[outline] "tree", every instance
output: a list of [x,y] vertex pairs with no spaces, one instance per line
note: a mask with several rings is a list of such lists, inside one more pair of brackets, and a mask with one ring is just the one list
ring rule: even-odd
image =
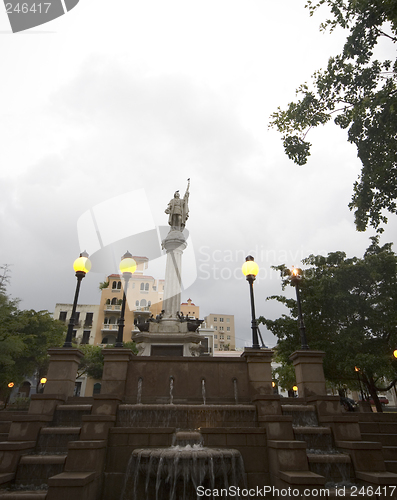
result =
[[[351,388],[356,387],[357,381],[355,367],[359,368],[362,379],[376,404],[378,411],[382,411],[376,392],[390,388],[396,380],[397,375],[392,354],[397,344],[397,256],[391,251],[391,243],[380,247],[375,236],[362,258],[347,258],[344,252],[329,253],[327,257],[311,255],[302,261],[306,267],[302,271],[301,291],[302,307],[307,331],[308,343],[311,349],[325,351],[324,370],[327,381],[340,388],[345,384]],[[289,314],[284,314],[275,321],[261,317],[259,321],[265,324],[278,338],[277,352],[284,363],[288,363],[290,354],[300,348],[300,337],[297,323],[298,313],[296,300],[281,295],[268,297],[284,304],[289,310]],[[288,286],[290,273],[284,264],[276,268],[281,272],[283,290]],[[385,383],[392,380],[390,386]]]
[[308,0],[306,5],[311,15],[325,3],[331,10],[331,17],[320,26],[323,30],[341,27],[349,32],[342,53],[330,58],[326,69],[318,71],[312,77],[312,85],[303,84],[297,90],[298,101],[289,103],[286,110],[278,109],[272,116],[270,125],[283,134],[283,143],[287,156],[299,165],[304,165],[310,155],[310,144],[306,139],[309,130],[334,118],[334,122],[343,129],[348,129],[348,141],[356,145],[359,158],[362,163],[361,177],[354,185],[354,193],[349,208],[355,211],[356,230],[363,231],[370,225],[382,232],[382,224],[387,222],[384,210],[397,214],[397,150],[395,146],[397,135],[397,60],[377,60],[374,56],[375,47],[380,39],[386,40],[392,45],[397,42],[397,4],[395,0]]
[[[86,375],[94,379],[98,380],[102,378],[104,363],[103,349],[99,346],[89,345],[90,344],[82,345],[81,344],[77,347],[83,352],[84,356],[81,360],[79,365],[77,374],[77,378]],[[124,349],[131,349],[135,355],[138,353],[135,342],[128,342],[124,343]],[[105,349],[109,348],[113,348],[115,346],[110,345],[105,347]]]

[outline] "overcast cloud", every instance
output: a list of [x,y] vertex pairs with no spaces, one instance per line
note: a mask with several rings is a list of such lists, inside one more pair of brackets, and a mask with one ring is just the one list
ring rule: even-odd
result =
[[[25,33],[11,34],[5,12],[0,13],[0,45],[3,75],[0,84],[1,133],[0,263],[11,264],[12,278],[9,292],[21,300],[21,307],[53,310],[56,302],[70,302],[73,298],[75,280],[71,265],[81,250],[77,234],[77,219],[100,202],[144,188],[156,226],[167,225],[166,205],[176,189],[184,192],[188,176],[191,180],[189,231],[196,258],[198,280],[181,295],[201,306],[201,317],[211,312],[235,314],[239,346],[250,340],[249,291],[240,271],[245,255],[252,253],[262,269],[255,286],[258,315],[276,316],[282,310],[264,299],[280,292],[280,278],[270,267],[279,264],[296,265],[307,255],[343,250],[350,256],[362,256],[373,232],[357,233],[348,206],[360,168],[355,148],[346,142],[346,134],[331,124],[309,133],[314,147],[307,167],[297,167],[284,156],[280,136],[266,128],[272,111],[293,99],[295,89],[342,47],[344,33],[321,34],[318,29],[322,17],[310,18],[302,0],[184,1],[82,0],[71,12],[54,21]],[[80,303],[99,303],[98,282],[105,278],[93,270],[83,281]],[[122,218],[133,234],[136,211],[118,211],[116,202],[110,217]],[[397,228],[394,216],[382,238],[382,243],[395,240]],[[148,269],[156,277],[163,277],[158,265]],[[268,335],[266,342],[272,346],[274,340]]]

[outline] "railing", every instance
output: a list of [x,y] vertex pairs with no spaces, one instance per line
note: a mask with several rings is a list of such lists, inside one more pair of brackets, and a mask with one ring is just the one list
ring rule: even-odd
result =
[[120,311],[121,309],[121,305],[109,304],[105,304],[105,310],[108,311]]

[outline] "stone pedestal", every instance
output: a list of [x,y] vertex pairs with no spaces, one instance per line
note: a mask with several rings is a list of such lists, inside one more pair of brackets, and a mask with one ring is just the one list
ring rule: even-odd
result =
[[123,348],[115,349],[103,349],[104,361],[104,366],[101,389],[101,395],[106,395],[110,394],[114,396],[118,395],[123,398],[125,392],[125,386],[127,378],[128,368],[129,363],[133,356],[132,350]]
[[83,353],[77,349],[69,348],[53,348],[48,350],[50,357],[47,379],[44,390],[44,395],[61,395],[65,399],[74,395],[75,382],[78,368],[80,361],[83,356]]
[[299,397],[322,396],[326,396],[326,390],[325,379],[323,369],[323,359],[326,354],[322,351],[299,350],[301,351],[295,351],[290,357],[290,358],[294,364]]

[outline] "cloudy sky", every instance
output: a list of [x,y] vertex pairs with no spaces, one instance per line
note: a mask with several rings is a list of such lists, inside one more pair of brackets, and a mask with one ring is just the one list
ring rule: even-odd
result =
[[[130,234],[138,233],[139,221],[151,219],[156,227],[168,224],[164,211],[175,190],[185,191],[187,178],[191,177],[189,232],[191,253],[186,263],[197,272],[197,279],[181,296],[185,302],[189,297],[200,306],[201,316],[211,313],[235,314],[238,343],[242,346],[251,339],[248,285],[239,272],[245,256],[252,252],[261,268],[255,287],[257,314],[275,318],[282,310],[264,299],[280,292],[280,278],[270,267],[277,264],[297,265],[307,255],[343,250],[350,256],[362,256],[373,232],[356,233],[348,204],[361,167],[354,147],[346,142],[346,133],[331,124],[310,133],[313,151],[307,166],[298,167],[285,157],[279,134],[267,128],[270,114],[293,99],[296,88],[341,48],[345,34],[339,31],[331,35],[318,32],[323,13],[310,18],[302,0],[147,0],[81,0],[73,10],[56,20],[25,32],[12,34],[5,11],[0,11],[1,78],[0,83],[0,182],[0,263],[11,265],[10,295],[21,298],[21,307],[53,310],[56,302],[72,302],[76,280],[71,265],[82,249],[84,235],[78,233],[78,220],[98,206],[106,207],[102,222]],[[108,272],[92,270],[83,282],[80,303],[99,303],[98,283],[108,274],[118,271],[110,263]],[[395,241],[397,225],[394,216],[380,242]],[[161,277],[161,266],[155,264],[147,270],[156,277]],[[266,344],[273,345],[275,340],[265,334]]]

